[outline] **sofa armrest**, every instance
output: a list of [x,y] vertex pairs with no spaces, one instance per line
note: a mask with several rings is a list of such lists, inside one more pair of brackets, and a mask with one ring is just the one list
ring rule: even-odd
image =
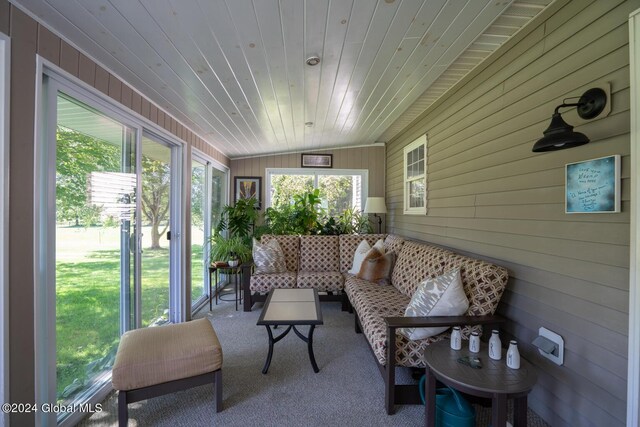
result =
[[507,322],[504,317],[497,315],[486,315],[484,316],[444,316],[422,317],[385,317],[384,319],[389,329],[405,328],[455,326],[478,325],[497,325]]

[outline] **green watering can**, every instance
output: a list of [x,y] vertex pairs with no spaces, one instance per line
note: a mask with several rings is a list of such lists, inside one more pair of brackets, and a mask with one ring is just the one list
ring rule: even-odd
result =
[[[448,387],[436,388],[436,427],[474,427],[476,418],[474,409],[470,403],[457,391]],[[426,378],[423,374],[419,386],[420,393],[423,405],[425,403],[424,386]]]

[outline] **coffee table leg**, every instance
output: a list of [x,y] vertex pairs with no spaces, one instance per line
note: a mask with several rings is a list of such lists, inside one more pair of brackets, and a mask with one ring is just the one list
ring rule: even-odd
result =
[[310,325],[309,334],[306,338],[302,333],[300,333],[294,325],[293,328],[294,331],[298,337],[308,344],[308,349],[310,361],[313,369],[315,373],[318,373],[319,371],[314,355],[313,348],[313,333],[316,325]]
[[526,427],[527,423],[527,395],[519,398],[514,399],[514,427]]
[[507,409],[507,398],[505,394],[495,393],[492,399],[492,427],[506,427]]
[[425,393],[425,418],[427,427],[435,427],[436,405],[436,380],[435,376],[431,372],[431,371],[427,366],[426,370]]
[[265,363],[264,367],[262,371],[263,374],[267,374],[271,361],[272,358],[274,341],[272,332],[269,325],[265,325],[268,332],[269,340],[269,347],[267,359]]

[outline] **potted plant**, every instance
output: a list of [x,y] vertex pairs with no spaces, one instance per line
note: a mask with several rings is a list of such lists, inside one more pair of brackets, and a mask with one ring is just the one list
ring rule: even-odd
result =
[[252,257],[251,248],[244,243],[243,239],[237,236],[227,238],[219,234],[216,234],[210,238],[210,262],[219,266],[225,265],[236,266],[240,263],[246,262]]

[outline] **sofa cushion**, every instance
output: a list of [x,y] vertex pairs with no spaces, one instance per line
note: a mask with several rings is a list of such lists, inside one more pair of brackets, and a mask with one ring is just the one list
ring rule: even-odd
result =
[[264,235],[260,238],[262,243],[266,243],[273,239],[277,240],[283,253],[284,253],[287,271],[293,272],[297,272],[299,267],[300,245],[300,241],[299,236],[291,235]]
[[384,254],[374,247],[368,252],[363,261],[359,271],[356,277],[376,283],[380,285],[388,285],[392,269],[395,262],[396,256],[394,252]]
[[334,271],[339,272],[339,236],[319,236],[300,236],[300,261],[299,270],[307,272],[315,272]]
[[433,278],[442,275],[445,270],[446,261],[454,254],[445,249],[430,245],[411,241],[405,241],[398,256],[395,266],[393,270],[391,282],[400,292],[409,297],[413,296],[418,284],[427,278]]
[[304,272],[300,271],[297,276],[297,288],[314,288],[321,292],[327,292],[329,291],[334,292],[343,290],[344,286],[344,280],[343,275],[339,272]]
[[284,273],[262,274],[253,274],[250,279],[250,290],[254,292],[265,293],[275,288],[296,288],[296,273],[289,271]]
[[405,241],[403,237],[396,235],[389,235],[384,239],[385,245],[385,252],[395,252],[396,254],[400,254],[401,249]]
[[339,236],[340,266],[340,272],[346,272],[352,268],[354,256],[356,249],[362,241],[366,241],[372,247],[378,240],[382,239],[384,240],[386,236],[385,234],[344,234]]
[[[372,246],[371,246],[367,240],[362,240],[356,249],[353,255],[353,261],[352,266],[348,273],[357,274],[360,270],[362,263],[366,257],[368,253],[372,250]],[[383,240],[379,239],[373,246],[375,248],[383,254],[385,253]]]
[[506,286],[508,279],[508,271],[504,268],[491,263],[457,254],[453,254],[447,258],[445,267],[447,270],[454,269],[459,269],[464,290],[469,302],[469,307],[466,314],[476,316],[494,314],[498,304]]
[[[455,269],[435,278],[428,278],[421,282],[406,309],[404,315],[408,317],[445,316],[456,316],[463,315],[469,307],[469,303],[464,291],[461,280],[459,270]],[[450,328],[446,327],[422,328],[408,328],[400,329],[400,332],[408,338],[414,340],[422,339],[433,336],[445,331]]]
[[287,271],[287,269],[284,254],[281,249],[277,239],[272,239],[263,244],[254,239],[253,242],[252,254],[255,266],[255,274],[278,273],[282,273]]

